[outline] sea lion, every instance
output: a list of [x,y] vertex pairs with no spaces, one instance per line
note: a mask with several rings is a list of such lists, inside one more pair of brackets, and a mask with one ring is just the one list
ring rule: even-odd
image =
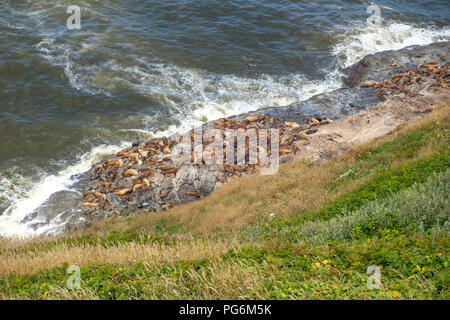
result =
[[233,172],[233,171],[242,172],[244,171],[244,167],[243,169],[242,167],[235,164],[225,164],[224,167],[228,169]]
[[143,188],[144,188],[144,184],[135,184],[132,189],[133,192],[137,192],[135,191]]
[[287,140],[287,144],[290,145],[294,142],[294,137],[293,136],[289,136],[289,138]]
[[158,200],[161,200],[165,198],[170,194],[168,193],[163,193],[158,195]]
[[164,161],[160,161],[162,162],[154,163],[155,166],[160,167],[166,165],[166,162]]
[[107,187],[109,188],[105,188],[103,191],[104,193],[108,193],[117,191],[117,187]]
[[93,196],[94,194],[97,198],[106,199],[106,195],[95,190],[93,190],[92,192]]
[[244,121],[251,122],[257,121],[259,118],[258,116],[250,116],[246,118],[245,117]]
[[129,154],[128,158],[131,162],[132,161],[138,162],[140,158],[140,155],[137,153],[131,153],[132,154]]
[[141,149],[138,151],[141,157],[146,158],[147,158],[150,151],[149,150],[145,150]]
[[185,192],[186,195],[191,196],[192,196],[200,198],[201,196],[201,194],[197,192]]
[[411,75],[407,72],[405,73],[399,73],[393,76],[392,78],[393,80],[398,79],[400,79],[404,77],[408,77]]
[[119,196],[123,196],[131,192],[132,192],[132,188],[126,188],[122,189],[118,191],[115,192],[115,194]]
[[378,85],[378,82],[374,81],[366,81],[362,83],[361,86],[362,87],[375,87],[373,86]]
[[150,169],[145,171],[141,174],[141,177],[151,177],[155,172],[154,170]]
[[384,100],[384,96],[386,95],[386,91],[382,89],[378,91],[377,96],[380,100]]
[[125,166],[124,171],[125,171],[131,168],[135,163],[135,161],[128,161],[126,165]]
[[99,174],[104,170],[104,166],[102,165],[98,165],[94,168],[94,172],[98,174]]
[[127,169],[124,173],[125,176],[138,176],[139,174],[139,172],[135,169]]
[[104,188],[110,185],[112,183],[107,181],[103,181],[99,183],[98,183],[95,188],[98,189]]
[[324,119],[319,123],[322,124],[328,124],[333,122],[334,121],[328,118],[326,118]]
[[318,119],[314,118],[310,118],[308,121],[308,123],[310,126],[311,127],[315,126],[320,124],[320,121]]
[[296,122],[290,122],[286,121],[285,124],[286,126],[292,128],[297,128],[301,126]]
[[99,205],[99,203],[89,202],[83,202],[82,204],[83,206],[98,207]]
[[158,149],[154,147],[149,145],[144,145],[144,150],[151,152],[153,152],[157,150]]
[[119,196],[122,198],[128,201],[129,202],[133,201],[132,200],[132,198],[130,196],[124,195],[123,196]]
[[[309,138],[308,134],[302,133],[299,135],[299,139],[302,140],[309,140]],[[312,131],[311,129],[310,131]],[[316,131],[317,133],[317,130]]]
[[280,148],[280,152],[279,150],[280,155],[289,154],[293,152],[293,150],[291,146],[287,146],[289,147],[284,147]]
[[178,167],[168,168],[164,168],[160,170],[162,170],[164,174],[171,174],[175,173],[179,170],[180,166],[176,166]]
[[148,179],[144,178],[143,180],[142,178],[142,183],[145,185],[143,186],[150,187],[150,183]]

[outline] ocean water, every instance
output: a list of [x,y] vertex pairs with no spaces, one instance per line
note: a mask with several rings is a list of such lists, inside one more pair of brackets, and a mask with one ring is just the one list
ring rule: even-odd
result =
[[[341,87],[340,69],[350,65],[367,54],[414,45],[450,40],[450,12],[447,0],[429,1],[412,1],[318,0],[314,1],[294,0],[177,0],[81,0],[77,1],[63,0],[0,0],[0,235],[24,235],[32,233],[19,223],[23,217],[43,203],[53,192],[70,188],[73,175],[88,170],[92,164],[136,141],[183,131],[208,120],[269,106],[281,106],[307,99],[316,94]],[[81,7],[81,29],[69,30],[66,25],[67,9],[71,4]],[[377,4],[383,19],[382,24],[372,25],[366,22],[372,13],[366,10],[372,4]]]

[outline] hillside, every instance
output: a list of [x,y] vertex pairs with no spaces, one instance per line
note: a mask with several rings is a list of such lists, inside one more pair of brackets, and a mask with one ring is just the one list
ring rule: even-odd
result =
[[[114,217],[92,224],[88,229],[69,232],[57,237],[43,237],[25,240],[0,239],[0,298],[7,299],[331,299],[449,299],[449,240],[450,224],[449,189],[450,180],[449,115],[450,105],[447,101],[419,114],[415,122],[403,125],[391,132],[357,145],[328,160],[316,161],[296,159],[282,163],[278,174],[271,176],[252,175],[236,178],[200,201],[179,206],[169,211],[128,217]],[[66,269],[70,264],[81,267],[81,290],[66,289]],[[368,289],[368,266],[378,266],[381,272],[381,289]]]

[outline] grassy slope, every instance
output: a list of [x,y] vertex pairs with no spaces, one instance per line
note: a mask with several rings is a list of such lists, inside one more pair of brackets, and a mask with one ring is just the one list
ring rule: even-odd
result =
[[[336,159],[314,164],[299,161],[284,164],[277,176],[256,176],[237,179],[204,200],[176,208],[167,213],[160,213],[104,222],[68,238],[46,238],[23,242],[0,239],[0,298],[100,298],[141,299],[180,298],[209,299],[220,298],[329,299],[407,299],[416,298],[449,299],[449,199],[450,162],[448,105],[434,112],[425,119]],[[82,290],[72,291],[65,289],[66,269],[71,263],[81,266]],[[371,265],[379,266],[382,270],[380,290],[366,288],[367,267]]]

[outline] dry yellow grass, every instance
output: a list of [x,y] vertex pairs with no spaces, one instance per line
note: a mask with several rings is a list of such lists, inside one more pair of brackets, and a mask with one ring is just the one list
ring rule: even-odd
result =
[[[213,259],[209,265],[199,270],[189,270],[177,277],[173,277],[166,275],[161,275],[162,279],[153,281],[149,279],[153,285],[146,290],[146,298],[150,299],[154,299],[161,295],[161,291],[165,293],[166,297],[172,294],[181,298],[190,295],[191,298],[198,299],[261,299],[264,297],[266,290],[264,286],[265,281],[270,281],[273,276],[266,276],[272,274],[276,275],[278,271],[275,266],[266,264],[259,266],[248,264],[244,265],[239,261],[224,261],[220,259]],[[195,296],[192,297],[192,291],[185,283],[192,283],[196,285]],[[157,282],[159,286],[154,286]]]
[[[239,261],[224,261],[217,257],[213,257],[210,261],[209,265],[199,270],[194,269],[181,271],[179,275],[173,276],[160,272],[160,267],[157,263],[149,264],[145,264],[146,275],[136,275],[133,279],[137,282],[144,283],[148,283],[143,290],[144,294],[139,298],[150,299],[160,299],[162,294],[169,299],[176,297],[181,298],[189,296],[190,299],[263,299],[267,292],[264,283],[268,281],[273,281],[281,271],[276,267],[265,262],[261,265],[253,264],[244,264]],[[75,291],[69,290],[63,286],[52,286],[48,288],[48,294],[42,298],[51,300],[58,299],[83,299],[98,300],[99,298],[95,293],[82,285],[81,289]],[[13,295],[5,295],[0,292],[0,300],[21,298]],[[192,291],[185,283],[190,283],[195,284],[196,290],[193,296]],[[132,287],[132,283],[126,285]]]
[[167,212],[151,213],[135,217],[132,221],[117,220],[109,223],[101,222],[94,225],[86,231],[93,234],[103,234],[111,230],[121,231],[131,229],[143,229],[162,219],[170,222],[182,224],[184,233],[227,233],[240,226],[250,224],[262,215],[274,213],[280,216],[313,208],[323,203],[327,195],[325,187],[330,178],[330,172],[329,165],[323,164],[313,164],[302,161],[295,161],[281,165],[278,175],[270,176],[253,175],[234,179],[208,197],[200,201],[176,207]]
[[55,266],[60,266],[66,263],[70,265],[86,266],[98,264],[123,265],[132,264],[139,262],[151,266],[159,265],[164,263],[185,260],[191,260],[214,257],[225,253],[228,249],[236,244],[234,240],[208,241],[210,240],[194,241],[190,242],[180,242],[173,246],[151,244],[141,245],[133,243],[120,244],[107,248],[97,245],[69,246],[66,244],[60,244],[47,251],[41,252],[28,251],[19,253],[9,252],[3,253],[0,257],[0,274],[7,274],[13,272],[20,274],[29,274],[37,272],[42,269],[51,268]]

